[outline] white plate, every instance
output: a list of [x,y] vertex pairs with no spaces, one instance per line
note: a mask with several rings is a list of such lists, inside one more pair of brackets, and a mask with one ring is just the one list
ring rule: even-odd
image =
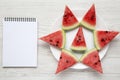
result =
[[[88,50],[94,48],[95,46],[94,47],[93,33],[90,31],[84,28],[83,27],[83,31],[87,46],[87,48]],[[70,47],[73,40],[78,30],[78,28],[75,29],[71,31],[67,32],[66,33],[66,43],[65,48],[68,50],[70,50]],[[107,30],[107,28],[105,24],[103,19],[97,15],[96,22],[97,20],[96,25],[96,29],[97,29],[104,30],[102,29]],[[54,47],[55,46],[50,46],[50,48],[54,57],[55,57],[58,61],[61,53],[61,50]],[[81,21],[81,20],[84,15],[86,11],[84,10],[73,10],[74,13],[78,20]],[[70,68],[75,69],[85,69],[89,67],[81,63],[78,63],[74,65]],[[57,19],[53,26],[58,29],[62,28],[61,27],[62,20],[62,16],[58,19]],[[100,59],[101,59],[105,56],[106,52],[108,49],[109,45],[106,46],[106,47],[99,52]],[[74,52],[72,53],[74,54],[79,58],[83,55],[81,54],[85,54],[81,52],[78,52],[80,53]]]

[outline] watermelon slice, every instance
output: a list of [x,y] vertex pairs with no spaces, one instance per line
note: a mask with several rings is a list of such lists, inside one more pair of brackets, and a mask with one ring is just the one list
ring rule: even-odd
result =
[[66,6],[65,9],[62,22],[62,29],[66,30],[70,30],[79,26],[79,23],[77,19],[70,9],[69,10],[68,6]]
[[78,62],[78,59],[70,52],[64,49],[63,49],[61,53],[60,60],[59,58],[58,66],[56,72],[56,74],[70,67]]
[[95,49],[91,49],[91,50],[86,52],[81,58],[80,61],[84,64],[88,66],[101,73],[103,73],[101,65],[101,63],[98,51],[96,50],[98,49],[93,48]]
[[114,38],[119,32],[111,31],[102,31],[98,30],[100,31],[94,31],[94,42],[97,49],[99,50],[106,46],[109,42],[111,42]]
[[63,30],[59,30],[55,32],[45,36],[41,37],[40,39],[50,44],[51,45],[55,46],[59,48],[64,48],[65,42],[65,32]]
[[83,30],[82,32],[82,27],[81,25],[72,43],[71,48],[73,50],[78,51],[82,51],[86,50],[86,43],[84,37]]
[[96,21],[96,15],[95,8],[94,3],[88,11],[83,18],[83,20],[81,22],[82,25],[87,28],[91,30],[94,30],[95,29]]

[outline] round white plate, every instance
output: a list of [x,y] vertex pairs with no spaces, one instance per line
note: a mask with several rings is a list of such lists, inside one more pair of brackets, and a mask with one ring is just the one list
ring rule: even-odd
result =
[[[88,30],[87,29],[83,27],[83,31],[87,46],[88,51],[89,50],[95,47],[94,44],[93,34],[92,31]],[[79,28],[76,28],[76,29],[66,32],[66,40],[65,49],[70,50],[71,52],[70,47],[72,42]],[[96,24],[96,29],[103,30],[107,30],[107,28],[105,24],[103,19],[97,15],[96,20],[97,21]],[[50,48],[54,57],[55,57],[58,61],[61,53],[61,50],[56,48],[56,47],[50,45]],[[86,11],[87,10],[81,9],[83,10],[73,10],[73,12],[79,21],[81,21],[81,20],[84,15]],[[74,65],[70,68],[75,69],[85,69],[89,67],[81,63],[78,63]],[[53,26],[58,29],[62,28],[61,27],[62,19],[62,15],[61,17],[57,19]],[[104,46],[104,50],[103,48],[99,53],[100,59],[101,59],[105,56],[106,52],[108,49],[109,45],[108,44],[105,48]],[[81,52],[73,52],[72,50],[73,54],[75,54],[79,59],[82,55],[83,54],[85,53]]]

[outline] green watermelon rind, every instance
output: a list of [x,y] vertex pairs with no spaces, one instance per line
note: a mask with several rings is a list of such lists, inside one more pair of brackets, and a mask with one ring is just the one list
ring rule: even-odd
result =
[[66,26],[62,25],[62,29],[65,30],[71,30],[75,28],[79,27],[80,23],[79,22],[75,22],[77,23],[70,25],[72,26]]
[[[87,56],[89,56],[89,53],[91,56],[92,52],[93,52],[97,50],[98,49],[94,48],[88,51],[84,54],[82,56],[79,61],[82,63]],[[95,70],[101,73],[102,73],[104,72],[96,69]],[[94,69],[91,65],[90,67]],[[87,65],[87,64],[86,63],[86,65]],[[89,65],[88,64],[88,66],[89,66]],[[101,67],[101,69],[102,69],[102,68]]]
[[62,53],[63,52],[68,55],[72,57],[77,61],[75,62],[78,62],[78,58],[73,54],[71,54],[73,53],[65,49],[62,49]]
[[78,47],[72,46],[71,45],[71,49],[77,51],[85,51],[87,48],[83,46]]
[[61,47],[63,49],[65,47],[66,41],[66,35],[63,29],[62,31],[61,29],[63,38],[63,43]]
[[92,25],[87,22],[83,20],[80,22],[80,26],[81,25],[90,30],[95,30],[95,25]]
[[94,41],[95,47],[98,49],[96,50],[100,50],[101,49],[99,44],[98,41],[97,35],[97,31],[94,31],[93,33],[94,37]]
[[86,53],[82,55],[79,61],[82,62],[85,57],[90,54],[92,53],[90,52],[93,52],[97,50],[98,49],[94,48],[88,51],[86,51]]

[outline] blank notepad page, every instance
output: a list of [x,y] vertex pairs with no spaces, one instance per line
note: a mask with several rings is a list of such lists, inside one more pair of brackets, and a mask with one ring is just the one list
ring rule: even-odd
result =
[[4,17],[3,24],[3,58],[2,63],[3,67],[36,67],[37,65],[37,23],[36,18],[14,18],[6,17],[5,19]]

